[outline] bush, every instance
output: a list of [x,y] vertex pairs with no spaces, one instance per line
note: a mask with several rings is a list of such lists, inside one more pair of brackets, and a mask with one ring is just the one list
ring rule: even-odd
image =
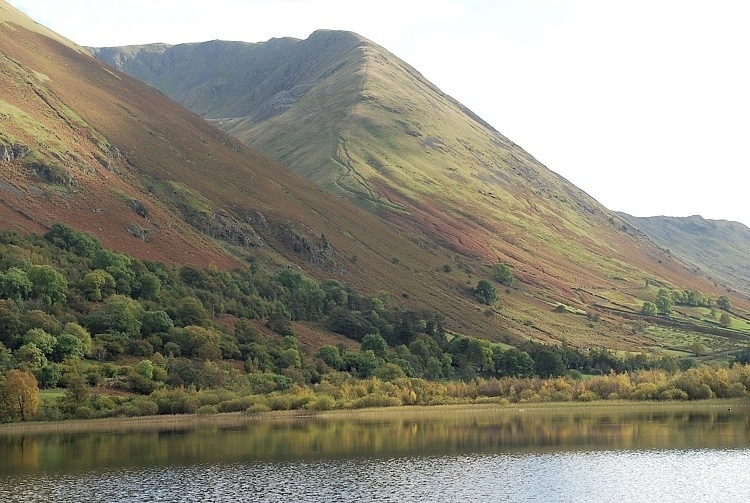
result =
[[209,415],[216,414],[219,412],[217,407],[213,405],[204,405],[200,407],[199,407],[196,412],[199,415]]
[[263,401],[262,397],[258,397],[257,394],[245,397],[224,401],[218,404],[218,410],[223,413],[232,412],[239,412],[244,411],[256,404],[259,403],[259,398]]
[[730,385],[727,392],[727,396],[730,398],[741,398],[747,396],[747,390],[744,384],[740,383],[741,382],[737,382]]
[[308,402],[304,407],[310,410],[321,411],[334,409],[336,405],[336,401],[332,396],[328,395],[318,395]]
[[358,409],[362,408],[383,407],[392,407],[401,405],[401,401],[399,398],[388,396],[381,392],[368,394],[353,401],[348,404],[348,408]]
[[263,403],[256,403],[248,408],[246,411],[249,414],[254,414],[264,412],[271,410],[269,406],[267,404]]

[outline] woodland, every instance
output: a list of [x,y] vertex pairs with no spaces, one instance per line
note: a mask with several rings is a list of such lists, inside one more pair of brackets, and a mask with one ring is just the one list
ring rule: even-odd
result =
[[[403,405],[614,400],[685,400],[746,396],[750,382],[749,351],[737,352],[732,365],[701,365],[694,358],[573,347],[524,341],[513,346],[446,332],[439,312],[404,310],[386,290],[369,297],[337,279],[318,282],[293,267],[270,268],[256,264],[230,270],[146,261],[107,249],[93,236],[56,222],[45,235],[0,231],[0,422],[189,413],[256,412],[293,409],[324,410]],[[497,289],[514,282],[510,269],[498,263],[491,278],[480,280],[474,292],[479,302],[492,303]],[[298,342],[298,330],[314,330],[330,336],[315,344]],[[672,307],[674,298],[655,301],[655,314]],[[721,298],[721,305],[729,308],[729,298]],[[675,299],[687,303],[691,296]]]

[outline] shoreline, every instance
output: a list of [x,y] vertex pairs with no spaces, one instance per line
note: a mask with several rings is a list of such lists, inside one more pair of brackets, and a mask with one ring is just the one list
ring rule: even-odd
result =
[[74,434],[117,432],[180,431],[206,428],[238,428],[261,422],[281,422],[315,420],[348,420],[355,421],[400,419],[405,420],[435,417],[445,414],[496,414],[505,412],[514,414],[555,413],[570,413],[578,411],[601,412],[604,408],[616,412],[677,411],[734,411],[747,414],[750,410],[750,401],[742,398],[722,399],[717,398],[699,401],[629,401],[625,400],[582,402],[497,403],[419,406],[403,406],[356,409],[340,409],[325,411],[291,410],[262,412],[251,414],[243,412],[234,412],[205,415],[199,414],[162,415],[131,417],[119,417],[92,419],[79,419],[44,422],[28,422],[0,424],[0,437],[17,435]]

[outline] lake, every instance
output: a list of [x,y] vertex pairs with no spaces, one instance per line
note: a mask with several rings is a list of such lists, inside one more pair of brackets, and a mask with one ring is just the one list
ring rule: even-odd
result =
[[747,501],[750,490],[750,403],[689,403],[638,405],[609,404],[571,407],[531,407],[406,408],[304,417],[228,416],[147,419],[27,426],[24,432],[14,425],[0,426],[0,502],[108,501],[159,502],[186,501],[223,502],[245,501],[286,502],[381,501],[385,502],[544,501]]

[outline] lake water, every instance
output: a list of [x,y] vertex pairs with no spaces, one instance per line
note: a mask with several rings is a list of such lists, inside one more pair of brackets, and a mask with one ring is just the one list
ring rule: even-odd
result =
[[275,418],[234,417],[223,419],[197,419],[177,424],[113,428],[108,422],[96,432],[18,433],[0,428],[0,502],[72,502],[97,501],[170,502],[174,501],[229,502],[241,501],[292,502],[380,501],[385,502],[554,501],[660,501],[750,501],[750,407],[735,403],[729,412],[726,405],[676,404],[649,407],[595,407],[560,409],[417,409],[394,412],[377,411],[349,417]]

